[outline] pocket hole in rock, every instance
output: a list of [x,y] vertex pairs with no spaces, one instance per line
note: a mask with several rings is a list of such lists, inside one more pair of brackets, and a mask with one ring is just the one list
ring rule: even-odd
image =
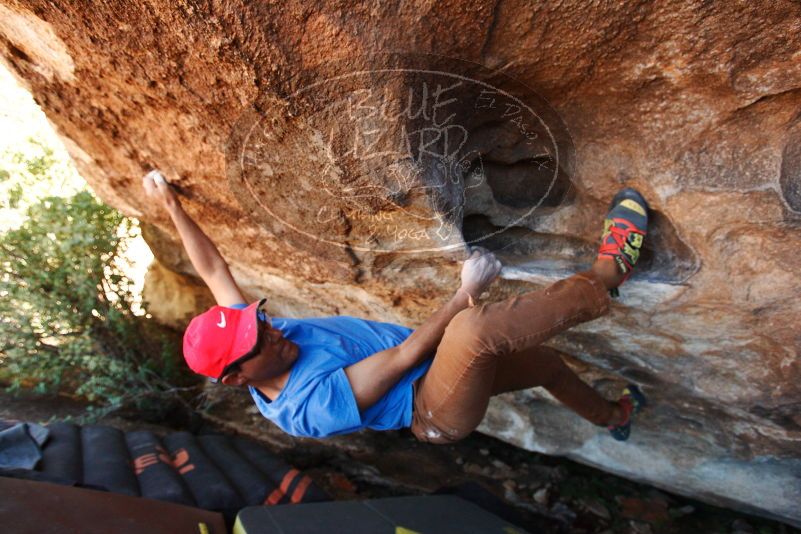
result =
[[573,200],[574,189],[564,167],[572,148],[564,149],[555,156],[556,147],[546,135],[531,141],[527,139],[508,122],[491,121],[477,126],[470,133],[470,144],[467,149],[476,154],[471,164],[469,173],[482,172],[493,199],[497,204],[517,210],[535,208],[554,208]]
[[555,178],[551,169],[547,167],[547,161],[540,160],[542,167],[530,163],[502,164],[491,161],[485,163],[487,181],[496,202],[517,209],[523,209],[535,206],[544,207],[557,207],[572,199],[569,194],[572,190],[570,181],[560,169]]
[[644,242],[637,268],[631,278],[666,283],[683,283],[700,269],[700,262],[696,254],[679,236],[674,226],[664,214],[657,210],[651,210],[648,234]]

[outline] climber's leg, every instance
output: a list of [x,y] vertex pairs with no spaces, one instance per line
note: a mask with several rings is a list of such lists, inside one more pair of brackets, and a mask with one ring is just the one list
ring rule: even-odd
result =
[[543,387],[554,397],[577,414],[595,425],[608,426],[622,422],[625,417],[622,407],[616,402],[607,401],[594,389],[582,381],[564,362],[560,351],[546,346],[539,346],[524,350],[499,359],[491,392],[493,396],[502,393],[536,387]]
[[446,443],[461,439],[474,430],[484,416],[492,391],[498,360],[514,353],[535,347],[550,337],[575,325],[603,315],[609,308],[607,289],[600,275],[590,270],[560,281],[546,288],[491,304],[485,304],[464,310],[453,318],[446,329],[430,369],[417,383],[415,394],[415,409],[412,430],[420,440],[438,443]]
[[[465,310],[456,315],[446,329],[430,369],[415,385],[412,431],[418,439],[438,443],[453,442],[469,434],[483,418],[492,391],[499,359],[537,346],[552,336],[582,322],[591,320],[605,313],[609,306],[608,290],[614,289],[628,277],[638,258],[647,227],[647,205],[641,195],[633,189],[624,189],[614,197],[604,224],[604,232],[598,257],[592,269],[555,283],[547,288],[504,300],[498,303],[482,305]],[[576,385],[563,375],[557,389]],[[611,430],[629,425],[629,409],[625,419]],[[592,418],[606,416],[588,413]]]

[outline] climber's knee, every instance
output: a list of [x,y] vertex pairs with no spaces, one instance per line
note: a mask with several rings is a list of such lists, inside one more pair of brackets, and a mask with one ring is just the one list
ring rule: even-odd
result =
[[480,312],[480,305],[463,310],[455,315],[448,325],[443,335],[442,342],[448,344],[457,343],[470,353],[475,354],[482,354],[486,352],[489,347],[490,336],[491,334]]
[[411,427],[411,431],[417,440],[422,442],[441,445],[448,444],[452,444],[463,439],[472,432],[473,428],[455,428],[443,429],[439,426],[433,423],[430,419],[425,421],[419,417],[414,417]]

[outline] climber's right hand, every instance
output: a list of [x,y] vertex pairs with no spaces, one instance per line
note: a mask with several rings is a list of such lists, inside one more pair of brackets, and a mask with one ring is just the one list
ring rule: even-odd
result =
[[464,263],[461,274],[461,285],[460,290],[466,291],[474,301],[483,293],[500,274],[502,267],[501,263],[492,252],[482,247],[473,247],[471,254]]
[[150,198],[159,202],[168,210],[176,207],[179,203],[175,193],[159,171],[153,170],[148,173],[142,178],[142,182],[146,195]]

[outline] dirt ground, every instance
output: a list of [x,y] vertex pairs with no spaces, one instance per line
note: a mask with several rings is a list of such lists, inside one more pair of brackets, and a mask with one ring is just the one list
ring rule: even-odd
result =
[[[560,458],[550,457],[523,450],[479,433],[451,446],[436,446],[417,442],[409,431],[367,432],[321,440],[298,439],[285,435],[258,414],[247,396],[234,391],[218,389],[208,397],[204,414],[189,421],[169,425],[148,423],[129,417],[106,417],[100,422],[124,429],[148,429],[160,434],[179,427],[197,432],[215,431],[241,434],[259,440],[287,461],[308,474],[335,499],[344,500],[426,494],[438,491],[453,492],[479,502],[506,519],[532,532],[598,533],[617,532],[648,533],[786,533],[799,531],[780,523],[704,504],[624,479]],[[0,418],[42,422],[66,418],[81,419],[86,406],[68,399],[0,394]]]

